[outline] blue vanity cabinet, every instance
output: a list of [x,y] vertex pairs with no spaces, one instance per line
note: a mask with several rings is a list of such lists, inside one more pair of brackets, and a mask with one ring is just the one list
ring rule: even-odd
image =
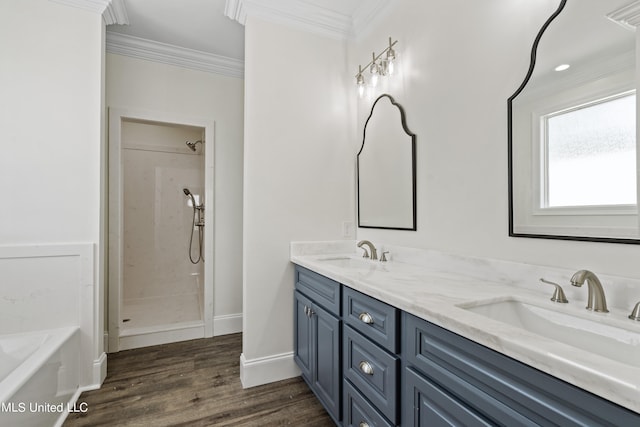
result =
[[296,280],[294,297],[295,301],[294,328],[294,360],[302,372],[302,376],[335,422],[339,425],[341,420],[342,376],[340,359],[341,351],[341,332],[340,305],[341,285],[336,282],[302,267],[296,266],[295,274]]
[[402,424],[410,426],[490,425],[511,426],[608,426],[623,427],[640,426],[640,415],[458,335],[407,313],[403,313],[402,325],[403,335],[402,351],[403,357]]
[[400,358],[397,353],[399,338],[399,310],[389,305],[347,287],[343,287],[343,354],[345,426],[360,426],[397,425],[400,420],[398,407],[400,378]]
[[640,414],[636,413],[429,322],[304,268],[296,266],[294,358],[307,382],[336,424],[351,427],[423,426],[427,427],[454,426],[472,427],[485,426],[640,427]]

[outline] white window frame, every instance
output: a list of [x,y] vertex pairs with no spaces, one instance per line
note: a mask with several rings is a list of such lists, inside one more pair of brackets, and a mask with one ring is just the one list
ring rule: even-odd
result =
[[[567,206],[557,207],[548,205],[548,139],[546,122],[547,118],[568,112],[610,101],[636,93],[635,88],[611,88],[604,92],[594,93],[578,99],[569,99],[561,104],[548,107],[532,113],[532,155],[532,212],[532,216],[616,216],[631,215],[636,216],[638,212],[637,204],[611,205]],[[636,169],[640,168],[638,163]],[[635,145],[638,147],[638,140]]]

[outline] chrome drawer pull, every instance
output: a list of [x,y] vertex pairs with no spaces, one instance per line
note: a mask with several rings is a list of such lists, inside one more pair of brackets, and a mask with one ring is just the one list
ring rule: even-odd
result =
[[370,427],[368,423],[364,421],[362,421],[359,423],[359,427]]
[[365,361],[361,361],[359,364],[359,368],[361,371],[362,372],[367,375],[373,375],[374,371],[373,367],[369,362]]
[[374,323],[374,319],[373,318],[370,314],[366,312],[362,312],[359,316],[359,320],[360,320],[366,324],[372,324]]

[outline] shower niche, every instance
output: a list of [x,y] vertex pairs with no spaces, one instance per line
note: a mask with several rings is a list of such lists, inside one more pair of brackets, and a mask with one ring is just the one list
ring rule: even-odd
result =
[[205,289],[207,243],[212,241],[211,234],[207,239],[207,205],[205,173],[207,169],[207,126],[149,120],[144,118],[119,116],[114,118],[119,124],[115,139],[110,128],[110,150],[109,303],[109,352],[210,336],[205,327],[213,313],[206,313],[205,299],[211,299],[212,290]]

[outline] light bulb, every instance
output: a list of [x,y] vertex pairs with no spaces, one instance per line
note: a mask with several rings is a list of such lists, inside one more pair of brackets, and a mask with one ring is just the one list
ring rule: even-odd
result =
[[380,61],[379,70],[380,70],[380,74],[381,76],[385,76],[388,75],[388,61],[386,58],[382,58]]
[[372,60],[371,65],[369,70],[371,74],[371,85],[372,87],[376,87],[378,82],[378,78],[380,73],[380,70],[378,65],[376,62],[375,52],[373,52],[372,55]]
[[393,60],[389,59],[387,63],[387,74],[389,75],[393,75],[395,70],[395,60]]
[[386,57],[387,61],[387,71],[389,75],[393,74],[395,70],[395,66],[394,65],[396,58],[396,53],[393,48],[393,44],[392,39],[393,38],[389,37],[389,46],[387,49]]
[[376,72],[377,73],[373,73],[371,77],[371,86],[375,88],[376,87],[377,87],[378,82],[379,78],[379,74]]

